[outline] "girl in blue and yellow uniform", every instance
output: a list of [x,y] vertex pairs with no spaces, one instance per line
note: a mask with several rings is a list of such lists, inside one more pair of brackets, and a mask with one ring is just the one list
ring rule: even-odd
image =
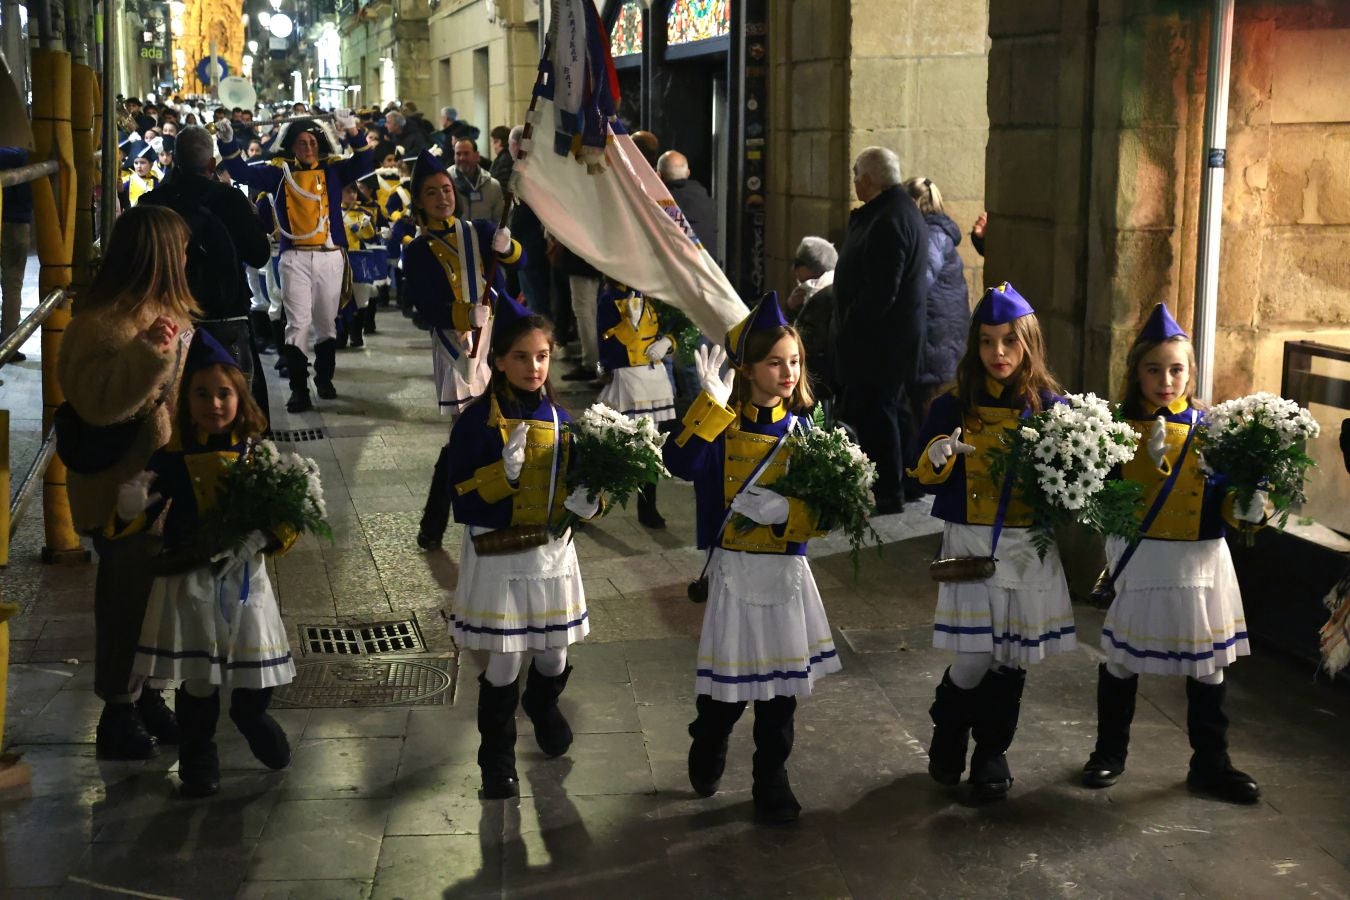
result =
[[1250,509],[1236,509],[1222,473],[1207,476],[1201,469],[1193,431],[1202,419],[1193,395],[1194,351],[1187,335],[1159,303],[1128,353],[1123,412],[1140,437],[1137,453],[1119,475],[1144,485],[1141,519],[1170,481],[1162,505],[1122,567],[1127,542],[1113,538],[1108,544],[1108,569],[1116,592],[1102,628],[1101,645],[1108,659],[1098,669],[1098,735],[1096,747],[1084,767],[1083,782],[1094,789],[1114,784],[1124,770],[1140,672],[1186,676],[1187,726],[1193,751],[1187,783],[1196,791],[1235,802],[1254,803],[1260,795],[1254,778],[1232,767],[1227,751],[1223,669],[1250,651],[1237,577],[1224,535],[1225,520],[1261,523],[1266,495],[1258,491]]
[[155,173],[155,167],[158,162],[158,155],[151,145],[144,141],[129,142],[126,152],[132,166],[120,188],[120,200],[124,209],[130,208],[138,204],[141,197],[156,188],[162,180],[162,173]]
[[295,534],[252,534],[236,547],[211,557],[201,555],[195,541],[200,513],[214,503],[216,486],[226,463],[235,460],[266,428],[266,421],[251,396],[236,362],[206,331],[198,329],[190,344],[173,439],[152,457],[145,472],[121,486],[109,537],[116,538],[148,530],[162,531],[165,555],[178,572],[157,577],[147,606],[133,668],[138,677],[183,681],[174,702],[179,726],[179,775],[184,796],[208,796],[219,789],[219,762],[214,739],[222,687],[232,691],[229,713],[258,759],[275,770],[290,762],[290,746],[280,726],[266,713],[274,687],[293,681],[295,670],[286,633],[265,568],[264,554],[286,550]]
[[[572,732],[557,704],[570,676],[566,648],[589,633],[589,625],[581,574],[570,532],[552,534],[568,511],[588,519],[598,513],[600,503],[588,499],[584,485],[564,499],[566,475],[573,461],[573,447],[564,428],[571,418],[553,402],[548,376],[554,343],[552,324],[504,296],[498,300],[491,356],[493,375],[489,391],[466,408],[455,424],[441,462],[447,482],[453,486],[454,520],[464,526],[459,579],[449,615],[450,630],[460,648],[488,651],[487,664],[479,677],[478,724],[481,740],[478,756],[486,799],[517,796],[515,709],[518,701],[532,720],[538,745],[549,757],[563,754],[572,743]],[[535,652],[522,697],[517,682],[527,651]]]
[[[689,727],[692,742],[687,761],[691,786],[706,798],[716,793],[724,769],[730,734],[749,700],[755,706],[753,796],[757,815],[772,822],[796,820],[801,809],[791,789],[785,765],[792,748],[797,697],[810,695],[816,680],[841,668],[824,608],[805,555],[807,539],[820,534],[815,511],[800,500],[776,494],[770,487],[786,471],[791,454],[787,439],[812,401],[800,338],[783,315],[772,292],[726,336],[727,352],[714,345],[695,352],[702,390],[683,419],[683,430],[665,445],[665,463],[673,475],[695,482],[698,547],[710,549],[708,594],[696,669],[697,718]],[[729,522],[736,513],[754,525],[747,531]],[[735,369],[721,376],[722,363],[728,356]]]
[[[522,258],[519,244],[511,239],[509,230],[483,220],[468,221],[455,216],[456,193],[448,174],[436,156],[424,151],[415,164],[413,186],[420,233],[401,251],[404,280],[402,287],[432,334],[433,371],[441,413],[455,418],[472,399],[482,395],[494,376],[485,349],[492,346],[491,308],[483,302],[490,287],[505,297],[505,280],[498,265],[490,286],[488,282],[489,253],[495,254],[498,263],[515,264]],[[427,551],[440,548],[450,511],[450,485],[444,481],[446,444],[438,461],[417,536],[418,545]]]
[[358,186],[354,183],[343,186],[343,222],[347,235],[348,259],[352,275],[352,301],[355,311],[339,310],[339,317],[344,327],[339,337],[339,346],[363,347],[367,322],[374,312],[371,302],[377,291],[376,282],[385,277],[386,259],[383,246],[376,243],[376,219],[374,210],[359,202]]
[[[638,292],[607,278],[602,280],[596,317],[599,342],[599,363],[608,380],[598,396],[598,401],[628,416],[650,418],[655,424],[675,420],[673,385],[664,360],[674,347],[673,339],[663,328],[654,305]],[[638,496],[637,512],[640,525],[661,530],[666,524],[656,507],[656,487],[654,483],[643,487]]]
[[1011,485],[995,483],[990,472],[993,449],[1000,446],[1000,434],[1017,426],[1022,415],[1032,415],[1061,400],[1058,385],[1047,367],[1042,334],[1032,306],[1007,282],[987,291],[973,312],[955,389],[935,398],[922,428],[919,446],[923,447],[910,474],[935,495],[932,515],[945,521],[940,557],[995,558],[994,574],[981,581],[940,582],[933,645],[957,653],[940,682],[930,714],[934,724],[928,772],[943,785],[957,786],[965,769],[969,738],[975,737],[969,777],[973,798],[984,803],[1005,797],[1013,780],[1006,757],[1016,730],[1027,667],[1049,654],[1075,650],[1076,639],[1069,593],[1057,548],[1052,547],[1042,561],[1030,538],[1031,512]]

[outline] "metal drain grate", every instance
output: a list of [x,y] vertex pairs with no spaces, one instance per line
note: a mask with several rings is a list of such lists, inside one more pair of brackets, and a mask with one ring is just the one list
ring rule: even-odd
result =
[[396,621],[337,625],[299,625],[300,645],[304,654],[332,654],[348,656],[363,656],[390,653],[420,652],[426,649],[415,617]]
[[436,657],[413,660],[385,658],[316,661],[298,664],[295,681],[275,689],[273,698],[277,705],[300,708],[331,708],[450,705],[453,700],[454,671],[457,660],[453,657]]
[[309,429],[277,430],[271,432],[271,438],[274,442],[287,443],[295,443],[321,440],[325,438],[322,428],[307,428]]

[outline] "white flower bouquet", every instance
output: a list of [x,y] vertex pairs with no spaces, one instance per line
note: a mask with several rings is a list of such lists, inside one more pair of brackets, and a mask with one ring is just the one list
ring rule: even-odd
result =
[[[843,429],[804,428],[796,431],[788,440],[787,448],[790,452],[787,471],[767,488],[783,496],[801,500],[816,509],[821,530],[843,530],[850,543],[850,555],[855,575],[858,571],[860,550],[869,539],[880,548],[880,537],[870,524],[869,517],[875,510],[871,488],[877,477],[875,465],[858,446],[850,440]],[[755,526],[754,522],[738,514],[733,517],[732,527],[746,532]]]
[[1090,393],[1066,395],[1067,403],[1054,404],[1002,435],[1003,447],[995,450],[991,471],[997,484],[1011,476],[1023,502],[1033,509],[1032,541],[1043,559],[1050,548],[1055,527],[1076,521],[1104,535],[1131,539],[1137,534],[1136,508],[1143,488],[1135,482],[1107,478],[1112,469],[1132,459],[1137,443],[1136,431],[1114,414],[1106,401]]
[[[629,417],[601,403],[595,403],[570,426],[575,463],[568,474],[568,489],[584,485],[588,488],[588,496],[593,500],[602,492],[611,500],[622,506],[640,488],[670,474],[663,465],[661,449],[667,436],[659,432],[651,419],[646,417]],[[576,520],[570,513],[567,520],[556,531],[559,535]]]
[[200,548],[209,553],[235,546],[256,530],[273,535],[288,529],[298,534],[308,531],[332,541],[332,530],[326,519],[326,510],[318,465],[314,460],[295,453],[281,453],[272,441],[254,442],[237,460],[228,464],[219,481],[215,506],[203,512],[199,533]]
[[[1285,524],[1291,507],[1305,500],[1304,483],[1307,472],[1315,463],[1303,450],[1303,442],[1320,434],[1320,426],[1308,410],[1266,391],[1218,404],[1205,413],[1197,438],[1202,469],[1208,474],[1223,476],[1236,495],[1235,502],[1241,508],[1248,508],[1257,490],[1267,491],[1276,510],[1280,527]],[[1252,529],[1243,528],[1250,543]]]

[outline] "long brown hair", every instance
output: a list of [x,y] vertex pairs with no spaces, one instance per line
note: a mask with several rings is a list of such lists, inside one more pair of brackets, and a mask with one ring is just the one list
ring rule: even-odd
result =
[[1158,347],[1166,343],[1185,343],[1188,363],[1188,381],[1181,397],[1188,400],[1192,407],[1199,409],[1204,408],[1202,404],[1194,398],[1197,362],[1193,346],[1187,336],[1176,335],[1164,341],[1148,340],[1140,335],[1132,345],[1127,355],[1125,374],[1121,393],[1123,413],[1129,418],[1138,418],[1149,414],[1143,405],[1144,400],[1138,377],[1139,369],[1144,357]]
[[185,446],[195,444],[197,428],[191,417],[190,399],[192,382],[199,373],[215,370],[223,371],[237,397],[236,419],[231,423],[231,432],[240,439],[259,437],[267,431],[268,421],[254,399],[241,370],[235,366],[216,363],[193,371],[184,381],[179,391],[175,423],[181,441]]
[[127,313],[135,312],[145,305],[178,319],[188,319],[201,312],[191,293],[186,276],[186,250],[190,237],[189,226],[179,214],[168,208],[142,204],[128,210],[119,217],[103,250],[102,261],[89,286],[77,301],[81,310],[116,308]]
[[[1023,360],[1004,389],[1014,398],[1022,397],[1034,415],[1042,411],[1041,392],[1060,393],[1062,389],[1047,365],[1043,335],[1036,314],[1029,314],[1012,320],[1012,331],[1023,347]],[[957,390],[965,414],[974,413],[987,373],[980,356],[980,328],[983,323],[972,315],[968,331],[965,354],[957,369]]]
[[807,368],[805,346],[798,332],[793,326],[779,326],[753,332],[747,337],[743,361],[734,384],[733,400],[738,410],[751,400],[751,388],[749,374],[750,367],[764,360],[777,342],[785,336],[791,336],[797,344],[800,363],[800,374],[792,394],[785,402],[786,409],[800,414],[814,405],[814,397],[809,385],[810,377]]
[[[521,337],[534,330],[542,331],[548,339],[551,351],[556,350],[555,329],[551,320],[541,315],[534,314],[518,318],[499,329],[494,327],[490,351],[492,365],[491,380],[492,390],[499,396],[513,400],[517,399],[515,388],[511,385],[504,372],[496,367],[495,361],[507,355],[513,346]],[[552,351],[550,357],[550,373],[542,385],[543,395],[559,409],[565,408],[557,401],[552,382]]]

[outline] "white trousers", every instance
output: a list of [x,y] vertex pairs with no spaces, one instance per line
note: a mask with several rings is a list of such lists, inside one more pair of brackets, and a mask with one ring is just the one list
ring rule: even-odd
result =
[[276,321],[281,319],[284,299],[283,292],[283,287],[279,274],[279,258],[275,257],[264,267],[263,272],[269,299],[268,313],[271,320]]
[[354,283],[352,287],[354,303],[357,309],[366,309],[370,301],[378,293],[378,287],[374,284]]
[[285,333],[286,343],[298,347],[307,357],[312,358],[314,344],[336,338],[336,319],[344,270],[342,253],[335,251],[326,252],[290,250],[282,253],[280,262],[281,276],[285,286],[283,302],[287,318]]
[[267,288],[266,279],[262,271],[245,265],[247,281],[252,295],[250,308],[252,312],[267,312],[270,308],[270,295]]
[[594,373],[598,362],[598,349],[597,314],[600,283],[598,278],[574,275],[569,277],[573,309],[579,341],[582,349],[582,363],[587,370]]

